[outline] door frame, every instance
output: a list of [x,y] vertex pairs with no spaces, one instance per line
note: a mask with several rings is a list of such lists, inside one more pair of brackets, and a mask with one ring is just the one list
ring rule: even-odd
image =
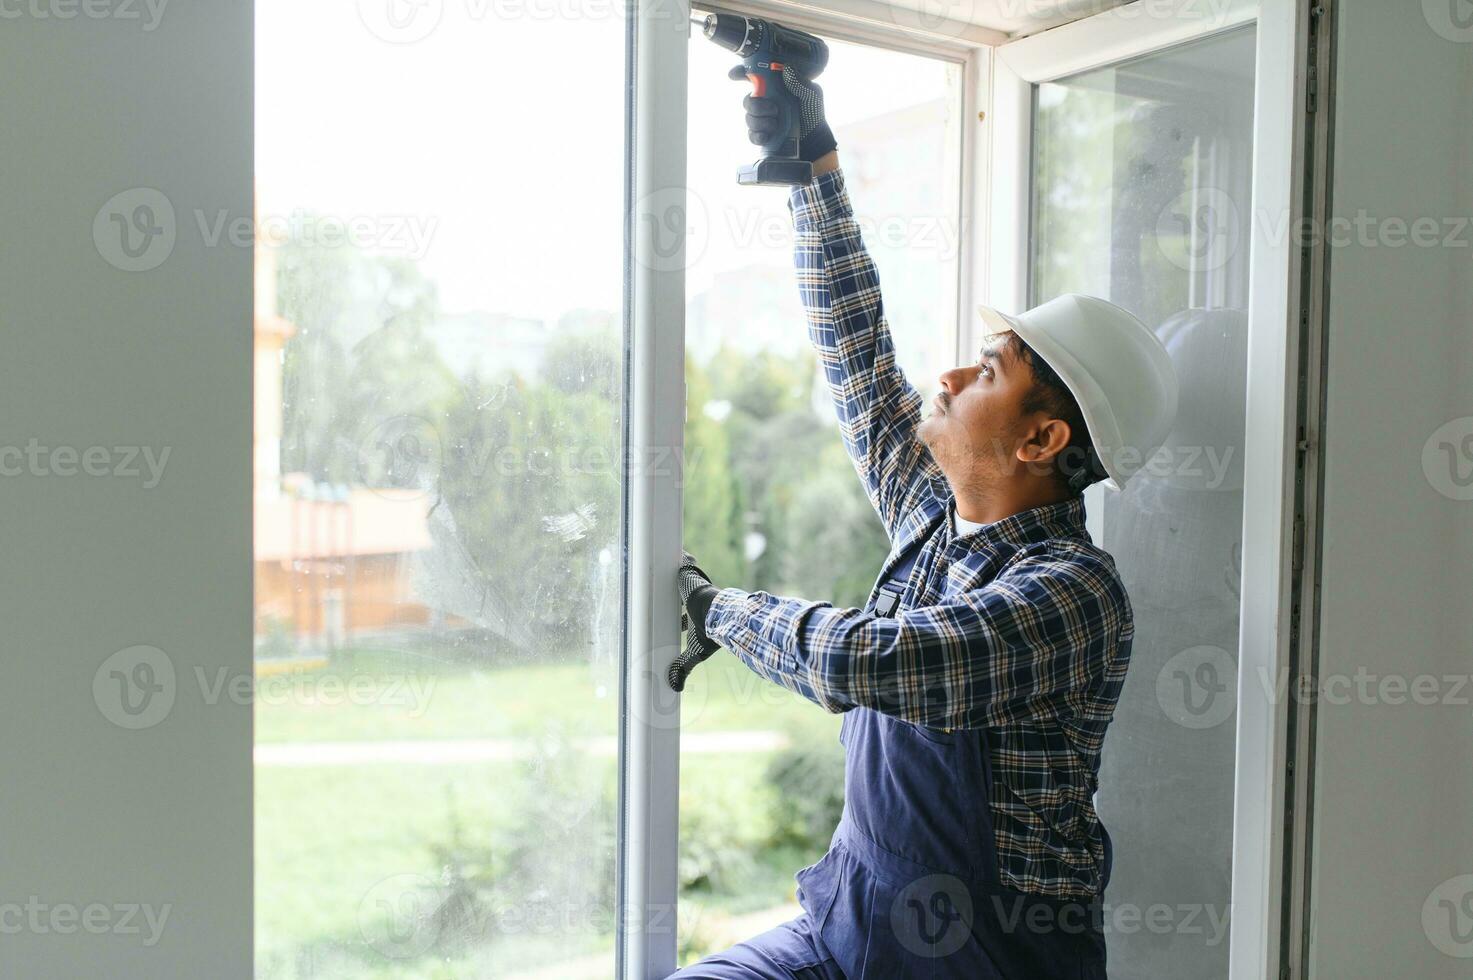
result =
[[[1031,208],[1033,86],[1257,22],[1256,42],[1249,304],[1248,387],[1244,455],[1243,545],[1237,687],[1230,955],[1231,978],[1265,978],[1278,975],[1283,910],[1288,713],[1279,680],[1291,666],[1291,619],[1297,545],[1305,531],[1295,520],[1295,486],[1301,449],[1297,395],[1301,377],[1300,254],[1289,235],[1273,235],[1303,216],[1307,1],[1299,0],[1144,0],[1000,46],[994,59],[991,85],[993,128],[989,242],[979,250],[990,304],[1017,312],[1027,304]],[[1099,538],[1103,488],[1096,484],[1086,491],[1091,534]],[[980,324],[974,324],[970,346],[976,346]]]

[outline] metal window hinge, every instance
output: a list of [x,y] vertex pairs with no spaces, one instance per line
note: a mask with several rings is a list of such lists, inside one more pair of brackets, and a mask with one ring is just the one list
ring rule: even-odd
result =
[[1296,574],[1302,570],[1304,561],[1305,533],[1305,523],[1302,515],[1296,515],[1293,522],[1292,533],[1291,569]]
[[1316,114],[1318,107],[1319,83],[1318,75],[1319,45],[1319,35],[1325,12],[1325,6],[1321,3],[1316,3],[1310,10],[1309,37],[1309,54],[1307,66],[1307,112],[1311,115]]

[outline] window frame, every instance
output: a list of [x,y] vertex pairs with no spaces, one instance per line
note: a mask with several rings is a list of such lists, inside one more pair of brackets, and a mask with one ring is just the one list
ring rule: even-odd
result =
[[[621,978],[662,978],[675,970],[678,930],[679,725],[680,701],[665,681],[666,670],[680,648],[675,583],[682,531],[677,468],[638,466],[639,459],[683,458],[685,319],[684,240],[661,250],[651,230],[674,226],[663,221],[686,187],[687,85],[668,82],[688,77],[688,47],[694,34],[682,3],[676,12],[654,0],[639,4],[627,37],[626,175],[625,422],[625,612],[619,748],[616,975]],[[887,18],[885,5],[868,0],[844,0],[830,8],[755,0],[695,4],[698,10],[767,17],[826,37],[953,62],[962,66],[962,144],[955,191],[960,229],[953,349],[960,358],[967,313],[975,304],[979,209],[985,206],[986,126],[967,125],[987,102],[986,84],[992,47],[1008,39],[1005,34],[962,22],[928,17],[929,29],[903,27]]]
[[[1253,253],[1250,260],[1248,382],[1245,455],[1244,510],[1237,693],[1230,950],[1231,978],[1265,978],[1278,975],[1284,905],[1285,822],[1288,750],[1288,705],[1263,678],[1277,678],[1293,663],[1290,619],[1294,581],[1296,459],[1299,453],[1297,390],[1303,370],[1299,320],[1301,256],[1288,236],[1277,242],[1252,220]],[[998,47],[992,75],[993,165],[989,178],[992,206],[986,274],[989,302],[1006,310],[1024,310],[1028,297],[1030,262],[1032,123],[1035,86],[1256,22],[1252,215],[1299,216],[1304,184],[1302,80],[1305,68],[1306,11],[1300,0],[1230,0],[1216,7],[1193,0],[1176,0],[1169,16],[1142,16],[1141,8],[1118,8]],[[1091,536],[1102,534],[1102,486],[1086,489]]]
[[[927,17],[925,26],[898,24],[876,0],[724,0],[695,4],[699,10],[764,16],[829,37],[952,61],[963,66],[956,345],[958,359],[978,345],[981,329],[971,312],[982,302],[1017,311],[1028,295],[1032,86],[1257,21],[1252,213],[1299,216],[1304,185],[1302,80],[1305,70],[1306,4],[1301,0],[1229,0],[1203,8],[1200,0],[1173,0],[1178,15],[1144,17],[1130,4],[1021,39],[961,21]],[[1231,976],[1262,978],[1277,974],[1282,916],[1287,709],[1262,682],[1290,664],[1297,428],[1296,394],[1302,369],[1298,319],[1301,257],[1288,240],[1275,242],[1253,222],[1247,429],[1256,436],[1245,448],[1243,561],[1233,838]],[[664,672],[679,648],[675,574],[681,537],[679,475],[659,468],[626,468],[625,642],[620,742],[617,976],[663,978],[676,968],[679,700],[665,685]],[[662,449],[679,459],[683,448],[685,278],[681,251],[674,260],[648,234],[674,189],[685,188],[687,86],[667,81],[686,78],[691,29],[683,2],[675,13],[653,0],[639,4],[628,37],[626,292],[626,454],[630,462]],[[1100,518],[1098,486],[1090,488],[1092,520]]]

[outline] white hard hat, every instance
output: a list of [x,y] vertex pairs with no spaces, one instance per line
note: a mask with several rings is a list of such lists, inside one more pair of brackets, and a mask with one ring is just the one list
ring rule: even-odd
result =
[[983,305],[977,308],[983,320],[995,332],[1013,331],[1059,375],[1078,403],[1097,454],[1107,473],[1106,486],[1117,491],[1164,444],[1174,425],[1178,398],[1178,379],[1168,352],[1155,334],[1130,312],[1103,299],[1080,294],[1065,294],[1016,316]]

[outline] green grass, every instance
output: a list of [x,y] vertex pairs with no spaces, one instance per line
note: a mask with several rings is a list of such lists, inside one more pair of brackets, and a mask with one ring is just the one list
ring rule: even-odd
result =
[[[431,655],[360,651],[340,655],[329,674],[342,680],[338,688],[322,684],[322,673],[264,679],[255,716],[256,742],[332,741],[510,737],[549,727],[580,734],[616,734],[618,682],[613,669],[561,664],[476,668]],[[682,731],[703,732],[747,729],[781,730],[799,737],[837,736],[839,717],[753,674],[736,657],[723,652],[697,668],[682,698]]]
[[[417,956],[387,957],[367,941],[388,920],[379,899],[396,894],[396,881],[444,881],[446,849],[469,854],[467,868],[490,881],[519,869],[508,895],[573,894],[604,880],[602,857],[612,857],[616,768],[613,757],[586,757],[567,738],[550,744],[545,736],[616,735],[617,679],[585,665],[466,666],[442,657],[363,651],[339,658],[329,671],[359,696],[311,697],[336,691],[318,676],[266,689],[256,706],[257,741],[264,743],[467,738],[528,738],[541,748],[532,758],[456,765],[373,764],[300,768],[261,766],[256,773],[256,917],[258,976],[274,978],[347,976],[392,980],[426,980],[507,972],[612,949],[612,936],[589,911],[572,926],[492,932],[466,949],[434,947]],[[695,883],[681,895],[679,931],[689,954],[700,954],[700,929],[712,920],[793,901],[793,872],[821,855],[822,845],[771,847],[773,790],[763,774],[772,753],[685,754],[681,767],[682,873]],[[837,738],[839,718],[757,677],[726,653],[699,667],[683,699],[683,731],[777,730],[794,741]]]

